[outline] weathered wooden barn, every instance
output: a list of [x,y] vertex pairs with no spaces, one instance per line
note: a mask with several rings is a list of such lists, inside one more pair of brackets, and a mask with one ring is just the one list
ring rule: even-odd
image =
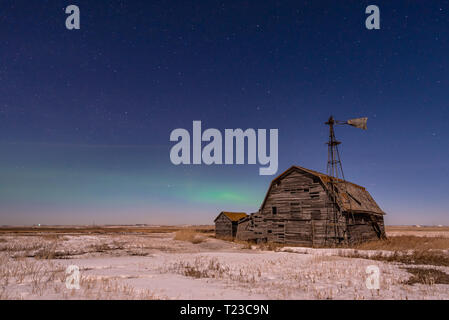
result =
[[226,212],[222,211],[217,217],[214,221],[215,223],[215,229],[216,237],[224,239],[235,238],[237,234],[237,230],[239,221],[249,216],[245,213],[241,212]]
[[365,188],[353,183],[333,178],[327,175],[311,170],[297,166],[292,166],[272,181],[262,204],[258,212],[240,220],[236,237],[241,239],[313,246],[322,246],[346,243],[356,243],[385,237],[383,212]]

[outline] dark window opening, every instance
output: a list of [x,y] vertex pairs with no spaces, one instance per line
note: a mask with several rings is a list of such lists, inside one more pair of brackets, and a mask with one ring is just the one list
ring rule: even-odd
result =
[[316,199],[319,198],[319,192],[311,192],[309,193],[312,199]]
[[302,190],[305,192],[309,192],[309,188],[306,188]]
[[272,233],[272,230],[268,230],[268,233]]
[[272,207],[272,214],[275,215],[277,214],[277,207]]

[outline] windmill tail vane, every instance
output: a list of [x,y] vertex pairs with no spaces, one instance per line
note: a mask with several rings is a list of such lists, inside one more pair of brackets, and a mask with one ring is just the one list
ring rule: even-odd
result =
[[351,119],[346,121],[347,124],[355,127],[358,128],[365,130],[367,130],[367,122],[368,118],[366,117],[361,117],[363,118],[359,118]]
[[330,133],[329,134],[329,140],[327,143],[329,148],[328,153],[328,161],[327,172],[331,177],[340,178],[344,180],[344,176],[343,169],[341,164],[340,155],[338,149],[338,145],[342,143],[336,140],[334,129],[334,125],[349,125],[363,130],[367,130],[367,117],[363,117],[351,119],[345,121],[335,120],[332,115],[325,124],[329,126]]

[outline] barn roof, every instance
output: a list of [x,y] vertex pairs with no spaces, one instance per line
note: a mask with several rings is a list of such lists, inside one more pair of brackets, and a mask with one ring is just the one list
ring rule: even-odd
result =
[[[344,211],[361,212],[381,214],[385,214],[380,208],[365,188],[359,185],[340,179],[336,179],[337,203]],[[274,183],[275,183],[294,171],[299,171],[308,173],[319,178],[325,188],[328,188],[328,184],[331,178],[330,176],[316,171],[297,166],[292,166],[277,177],[271,182],[270,187],[261,206],[262,209],[267,199],[270,190]]]
[[220,213],[214,221],[222,214],[223,214],[228,217],[231,221],[236,222],[243,218],[247,217],[248,216],[246,213],[242,212],[228,212],[224,211]]

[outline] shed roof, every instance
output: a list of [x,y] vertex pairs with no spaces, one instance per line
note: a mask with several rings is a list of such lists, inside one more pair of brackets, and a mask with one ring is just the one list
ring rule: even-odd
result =
[[242,212],[228,212],[224,211],[220,213],[214,221],[222,214],[223,214],[231,220],[231,221],[236,222],[243,218],[247,217],[248,216],[246,213]]
[[[344,211],[361,212],[381,214],[385,214],[380,208],[365,188],[359,185],[340,179],[335,179],[333,180],[337,180],[336,187],[337,203]],[[294,171],[306,172],[314,176],[319,177],[323,185],[327,189],[329,189],[329,183],[332,178],[328,175],[298,166],[292,166],[277,177],[271,182],[270,187],[261,206],[262,209],[267,199],[270,190],[274,183],[275,183]]]

